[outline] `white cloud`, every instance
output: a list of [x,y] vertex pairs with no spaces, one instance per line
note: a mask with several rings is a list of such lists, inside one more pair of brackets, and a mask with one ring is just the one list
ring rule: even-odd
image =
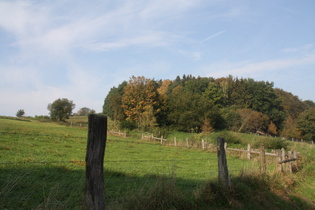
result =
[[202,68],[205,72],[209,72],[210,70],[210,76],[219,77],[230,75],[240,76],[244,76],[246,75],[260,72],[273,71],[284,70],[282,69],[290,68],[295,66],[313,64],[315,63],[315,53],[311,54],[310,54],[303,57],[296,57],[285,59],[278,59],[270,60],[259,62],[251,62],[247,61],[235,63],[236,64],[230,63],[223,63],[218,65],[214,68],[212,68],[216,66],[212,65],[207,67]]
[[283,53],[290,54],[302,53],[303,54],[308,53],[314,48],[314,44],[307,44],[305,45],[293,48],[286,48],[282,50]]

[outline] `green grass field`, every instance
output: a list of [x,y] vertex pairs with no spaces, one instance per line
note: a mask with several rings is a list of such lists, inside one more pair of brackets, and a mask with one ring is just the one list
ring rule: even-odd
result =
[[[314,171],[314,167],[303,167],[303,173],[308,180],[302,185],[302,179],[295,173],[297,189],[290,185],[286,188],[279,185],[270,185],[272,179],[276,184],[281,178],[277,175],[268,178],[257,175],[259,168],[258,162],[245,160],[233,155],[228,154],[227,158],[230,175],[234,184],[233,189],[228,196],[217,183],[217,153],[193,148],[181,148],[160,145],[159,142],[149,142],[141,140],[136,134],[129,138],[124,138],[108,136],[105,155],[104,172],[106,202],[108,209],[153,209],[209,209],[208,206],[230,208],[230,207],[251,208],[259,205],[263,208],[276,205],[280,208],[289,209],[293,207],[311,208],[315,200],[312,196],[314,180],[311,176]],[[87,128],[83,127],[47,122],[41,122],[31,119],[22,121],[15,118],[4,119],[0,117],[0,184],[1,188],[0,197],[0,209],[84,209],[83,197],[85,178],[85,158],[87,138]],[[304,161],[313,164],[314,147],[310,146],[306,151],[301,145],[295,143],[294,147],[305,152]],[[284,191],[291,188],[292,194],[281,196],[272,191]],[[244,144],[254,138],[259,138],[253,136],[245,138],[241,135],[235,138],[244,139]],[[257,191],[262,197],[249,199],[245,195],[250,196]],[[267,167],[269,175],[274,173],[274,163]],[[72,118],[69,122],[87,122],[82,118]],[[216,136],[208,137],[208,141],[212,141]],[[269,204],[258,204],[266,200]],[[293,178],[289,175],[288,182]]]

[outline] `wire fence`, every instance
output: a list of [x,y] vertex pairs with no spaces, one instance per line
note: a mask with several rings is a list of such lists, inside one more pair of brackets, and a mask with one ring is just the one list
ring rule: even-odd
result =
[[[21,132],[8,132],[0,131],[0,134],[12,135],[27,136],[46,137],[50,137],[58,139],[58,140],[63,138],[66,139],[80,139],[85,140],[88,138],[86,137],[79,136],[59,135],[55,135],[39,133],[38,134]],[[81,162],[85,162],[85,160],[71,160],[69,161],[36,161],[14,162],[0,162],[0,164],[38,164],[57,163],[68,163]],[[137,141],[129,140],[122,140],[107,138],[107,142],[125,143],[132,144],[154,145],[159,145],[159,143],[155,141],[141,141],[135,140]],[[106,162],[140,162],[161,161],[163,162],[174,161],[174,159],[158,159],[160,160],[154,159],[149,159],[147,160],[106,160]],[[193,161],[206,160],[210,160],[208,159],[202,158],[204,159],[197,158],[195,159],[184,159],[182,160],[178,159],[175,161]],[[187,148],[187,145],[178,145],[175,147],[183,148]],[[193,145],[188,145],[189,148],[194,148],[194,146],[196,143],[194,140]],[[174,146],[171,144],[167,144],[164,146]],[[211,146],[214,146],[211,144],[210,142]]]
[[[181,170],[180,172],[176,172],[179,176],[188,177],[185,175],[191,174],[195,176],[201,174],[199,175],[212,174],[218,174],[217,163],[217,159],[210,158],[198,158],[178,159],[174,158],[168,159],[123,159],[117,160],[109,159],[105,158],[104,162],[105,168],[103,169],[117,169],[117,163],[123,164],[125,163],[134,165],[140,163],[149,163],[154,170],[140,168],[136,166],[136,169],[128,171],[124,170],[122,171],[126,173],[137,174],[155,174],[169,176],[172,172],[174,165],[181,163],[194,162],[205,165],[205,167],[197,172],[190,169],[186,171]],[[15,165],[45,165],[56,164],[60,165],[75,164],[82,167],[85,166],[85,160],[69,160],[39,161],[33,160],[35,161],[20,161],[0,162],[0,165],[4,166]],[[86,139],[86,137],[78,136],[53,135],[41,133],[36,134],[32,133],[18,132],[7,132],[1,131],[0,134],[11,135],[29,136],[44,137],[71,139]],[[256,164],[248,163],[239,167],[229,167],[229,170],[233,176],[234,175],[240,173],[246,169],[251,169],[254,165],[258,171],[259,167]],[[108,138],[107,140],[110,144],[110,142],[122,143],[135,144],[144,144],[148,145],[159,144],[155,142],[151,142],[123,140],[112,139]],[[156,163],[166,163],[163,165],[156,166]],[[160,167],[163,171],[158,172],[156,168]],[[211,162],[211,164],[208,164],[209,167],[207,168],[207,162]],[[185,148],[187,146],[177,146]],[[114,167],[110,165],[116,165]]]

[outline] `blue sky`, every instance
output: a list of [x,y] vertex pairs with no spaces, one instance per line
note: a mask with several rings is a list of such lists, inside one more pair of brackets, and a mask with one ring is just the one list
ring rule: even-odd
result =
[[315,11],[315,1],[311,0],[298,1],[294,0],[139,0],[135,1],[125,0],[100,0],[90,1],[56,0],[52,1],[44,0],[0,0],[0,115],[14,116],[19,109],[24,109],[27,116],[48,115],[47,105],[59,98],[67,98],[76,104],[75,112],[82,107],[88,107],[101,113],[104,100],[110,88],[128,80],[133,75],[157,79],[175,79],[176,75],[190,74],[197,76],[218,78],[230,75],[241,77],[273,82],[275,87],[291,92],[303,100],[315,100]]

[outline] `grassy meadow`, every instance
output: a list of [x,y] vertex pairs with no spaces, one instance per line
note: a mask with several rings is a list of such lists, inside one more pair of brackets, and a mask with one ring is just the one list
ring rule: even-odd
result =
[[[270,160],[267,167],[268,171],[268,176],[259,175],[259,162],[241,159],[237,154],[228,153],[227,160],[233,186],[228,192],[217,183],[217,154],[211,150],[203,151],[194,147],[190,148],[167,146],[158,143],[141,140],[141,133],[130,133],[130,138],[125,138],[108,135],[104,161],[105,201],[108,209],[214,209],[218,208],[233,209],[263,209],[275,207],[277,209],[310,209],[315,208],[315,178],[313,178],[315,158],[315,149],[313,145],[297,143],[284,142],[277,138],[273,140],[248,134],[238,134],[226,132],[219,132],[203,136],[199,134],[187,134],[170,132],[167,138],[172,139],[177,136],[179,141],[189,138],[197,142],[202,138],[208,142],[215,144],[215,139],[219,136],[224,136],[232,147],[243,147],[249,143],[258,145],[263,141],[269,144],[268,148],[283,146],[297,150],[301,153],[300,171],[292,175],[287,174],[281,175],[275,173],[275,163]],[[83,195],[85,180],[85,161],[87,137],[87,118],[75,117],[62,124],[31,119],[22,119],[0,117],[0,209],[84,209]]]

